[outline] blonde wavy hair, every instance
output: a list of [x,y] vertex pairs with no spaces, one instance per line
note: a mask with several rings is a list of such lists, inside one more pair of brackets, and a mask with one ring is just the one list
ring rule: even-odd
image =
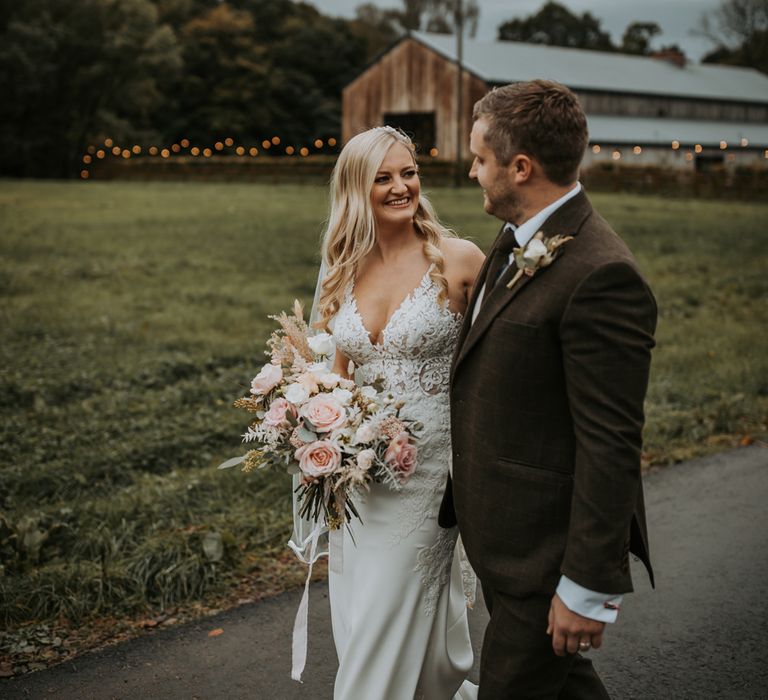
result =
[[[376,224],[370,197],[376,174],[389,149],[396,143],[404,144],[414,155],[415,148],[410,138],[400,130],[387,126],[373,127],[353,137],[344,147],[335,165],[331,179],[331,195],[330,212],[322,243],[322,256],[327,273],[322,281],[318,305],[318,327],[327,329],[329,320],[339,311],[345,290],[356,275],[360,263],[374,247],[376,238]],[[447,300],[448,285],[444,273],[445,260],[440,247],[441,238],[455,236],[454,232],[440,223],[429,200],[421,193],[413,221],[417,235],[422,239],[423,254],[430,263],[430,277],[439,288],[438,302],[443,303]]]

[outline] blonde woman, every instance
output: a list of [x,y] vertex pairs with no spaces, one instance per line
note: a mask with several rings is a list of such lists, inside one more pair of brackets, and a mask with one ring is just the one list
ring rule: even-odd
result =
[[452,356],[472,286],[485,257],[473,243],[457,238],[439,222],[422,192],[412,142],[402,133],[390,127],[376,127],[354,137],[343,149],[333,173],[331,213],[323,244],[324,275],[317,306],[321,326],[331,330],[337,345],[334,370],[345,375],[352,360],[358,381],[369,383],[382,378],[386,387],[404,402],[403,415],[424,423],[416,470],[401,492],[394,492],[385,485],[374,485],[357,506],[362,517],[331,551],[329,582],[333,633],[339,661],[334,700],[408,700],[417,696],[430,700],[476,697],[477,687],[464,680],[473,663],[461,570],[457,554],[457,531],[440,529],[436,520],[449,469],[450,439],[448,381]]

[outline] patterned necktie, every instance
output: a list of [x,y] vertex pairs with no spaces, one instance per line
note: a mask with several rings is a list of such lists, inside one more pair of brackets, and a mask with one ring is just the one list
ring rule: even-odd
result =
[[485,298],[487,298],[493,288],[509,265],[509,256],[515,247],[520,247],[515,236],[516,227],[511,224],[507,224],[500,236],[499,244],[494,251],[490,262],[485,280]]

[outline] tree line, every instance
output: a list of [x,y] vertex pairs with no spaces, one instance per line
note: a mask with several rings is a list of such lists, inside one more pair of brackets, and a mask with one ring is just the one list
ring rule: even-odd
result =
[[[308,3],[287,0],[0,0],[0,174],[14,176],[44,176],[65,177],[75,175],[87,144],[111,138],[117,143],[168,144],[185,139],[203,144],[227,136],[247,145],[278,134],[283,143],[305,144],[339,134],[342,88],[359,74],[371,60],[406,31],[416,29],[452,34],[460,24],[471,37],[476,30],[479,11],[477,0],[463,0],[460,15],[457,0],[403,0],[400,9],[381,9],[371,2],[358,6],[354,19],[330,18]],[[632,23],[618,46],[614,46],[598,20],[588,13],[578,16],[556,2],[547,2],[532,16],[508,20],[498,28],[498,39],[644,54],[660,30],[654,23]],[[720,11],[704,29],[712,36],[741,37],[741,43],[722,44],[713,60],[736,63],[765,61],[767,0],[724,0]],[[745,25],[738,10],[745,4],[757,7],[757,22]]]

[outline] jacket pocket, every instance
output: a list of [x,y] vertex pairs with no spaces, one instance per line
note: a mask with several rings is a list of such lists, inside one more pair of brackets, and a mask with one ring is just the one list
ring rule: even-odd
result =
[[519,478],[524,478],[545,483],[567,484],[573,480],[573,475],[571,472],[547,466],[533,464],[503,457],[497,459],[503,464],[508,465],[515,470]]

